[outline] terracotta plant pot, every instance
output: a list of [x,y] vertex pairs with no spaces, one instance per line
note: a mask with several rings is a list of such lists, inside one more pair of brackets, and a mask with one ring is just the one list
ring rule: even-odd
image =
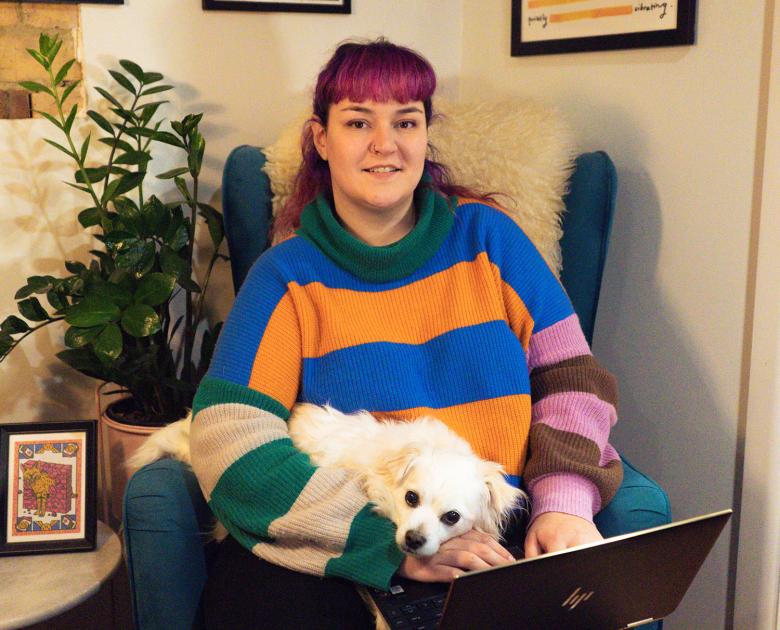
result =
[[110,417],[107,412],[108,406],[128,396],[122,394],[108,393],[119,388],[111,383],[103,383],[96,389],[96,400],[100,424],[100,469],[102,477],[103,520],[114,528],[121,522],[124,490],[130,477],[138,469],[128,467],[126,461],[144,441],[147,437],[159,427],[127,424]]

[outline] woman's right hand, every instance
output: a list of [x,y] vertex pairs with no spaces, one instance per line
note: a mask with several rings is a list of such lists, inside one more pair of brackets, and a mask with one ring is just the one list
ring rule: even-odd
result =
[[405,557],[398,571],[402,577],[423,582],[448,582],[465,572],[507,564],[516,560],[509,551],[488,535],[474,530],[444,542],[434,555],[422,558],[411,556]]

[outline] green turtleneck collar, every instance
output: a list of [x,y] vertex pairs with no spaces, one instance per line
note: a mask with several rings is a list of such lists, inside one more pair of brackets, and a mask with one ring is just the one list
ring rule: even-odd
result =
[[453,210],[456,200],[449,201],[423,183],[415,191],[414,202],[417,213],[417,221],[413,229],[403,238],[395,243],[385,246],[370,246],[349,233],[339,222],[325,197],[321,194],[304,208],[301,215],[301,224],[297,233],[311,241],[325,254],[345,270],[369,282],[387,282],[404,278],[418,269],[433,256],[449,233],[453,224]]

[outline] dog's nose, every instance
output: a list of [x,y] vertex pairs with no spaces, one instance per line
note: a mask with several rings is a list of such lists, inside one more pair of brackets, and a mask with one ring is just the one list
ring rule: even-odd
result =
[[426,539],[423,535],[416,531],[408,531],[405,535],[405,543],[408,548],[412,550],[416,550],[422,546],[426,543]]

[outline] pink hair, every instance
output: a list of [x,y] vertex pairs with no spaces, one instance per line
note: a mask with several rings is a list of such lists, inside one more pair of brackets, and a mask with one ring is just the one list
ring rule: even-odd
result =
[[[370,100],[381,102],[392,100],[402,103],[422,101],[427,125],[434,117],[432,98],[436,88],[436,75],[430,63],[417,52],[381,38],[367,43],[347,42],[340,45],[319,74],[314,93],[312,118],[304,125],[301,138],[302,162],[294,181],[291,196],[279,212],[272,227],[272,235],[275,241],[299,227],[302,209],[319,194],[332,195],[331,178],[328,163],[321,159],[314,146],[311,122],[317,120],[327,127],[329,107],[345,99],[357,102]],[[431,187],[448,197],[454,195],[492,201],[491,196],[453,183],[448,168],[435,160],[435,148],[429,143],[429,158],[425,162],[425,168],[431,179]]]

